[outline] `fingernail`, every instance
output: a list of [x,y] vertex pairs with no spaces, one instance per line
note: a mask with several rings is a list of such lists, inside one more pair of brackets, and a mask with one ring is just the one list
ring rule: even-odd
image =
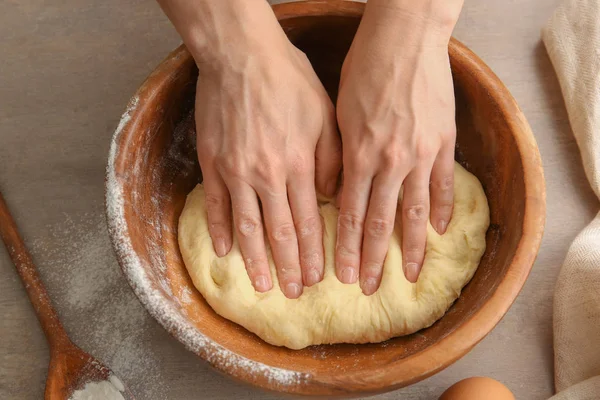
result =
[[347,267],[342,270],[341,279],[343,283],[347,284],[351,284],[356,282],[357,276],[355,269],[351,267]]
[[255,282],[255,289],[260,292],[265,292],[269,290],[270,290],[269,280],[268,280],[266,276],[261,275],[261,276],[256,277]]
[[226,255],[227,251],[227,250],[224,238],[217,238],[215,244],[215,250],[218,256],[218,257],[222,257]]
[[447,226],[447,225],[446,221],[442,220],[441,219],[438,223],[438,232],[441,236],[442,235],[445,233]]
[[406,277],[409,282],[414,283],[417,281],[419,272],[419,265],[416,263],[412,262],[405,264],[404,272]]
[[301,293],[301,286],[295,283],[290,283],[286,285],[286,293],[288,298],[290,298],[294,299],[299,297]]
[[327,184],[326,191],[325,195],[328,197],[332,197],[334,195],[337,184],[337,178],[333,179]]
[[317,283],[321,280],[321,277],[318,271],[314,270],[312,270],[308,272],[306,281],[307,286],[311,286]]
[[370,295],[374,293],[376,291],[377,287],[377,280],[374,278],[369,278],[364,282],[363,286],[364,294],[366,295]]

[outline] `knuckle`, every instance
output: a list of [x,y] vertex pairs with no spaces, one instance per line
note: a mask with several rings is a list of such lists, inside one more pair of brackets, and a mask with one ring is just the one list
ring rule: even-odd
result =
[[340,257],[344,257],[349,258],[354,257],[358,255],[358,252],[346,246],[342,245],[337,245],[336,248],[336,252]]
[[210,212],[217,211],[219,211],[225,206],[226,202],[224,197],[219,195],[217,195],[210,193],[206,193],[205,199],[206,207],[209,213],[209,218],[210,216]]
[[454,184],[454,180],[452,175],[448,175],[438,180],[434,181],[434,186],[438,189],[442,191],[448,191],[452,190]]
[[405,207],[403,211],[404,211],[404,216],[408,221],[419,222],[424,221],[427,217],[428,212],[427,207],[423,204],[414,204]]
[[338,219],[338,224],[339,228],[343,229],[349,232],[358,233],[362,232],[363,221],[359,214],[355,212],[351,211],[340,212]]
[[309,237],[315,234],[320,225],[320,220],[316,217],[312,216],[305,219],[298,224],[297,228],[298,234],[300,238],[304,238]]
[[[397,145],[393,147],[393,151],[400,164],[403,166],[407,166],[414,163],[415,156],[414,152],[411,147],[405,145],[401,147]],[[392,149],[388,150],[392,152]]]
[[253,275],[260,274],[265,268],[267,264],[267,262],[266,258],[258,257],[260,258],[249,258],[249,257],[244,259],[244,261],[248,274],[252,276]]
[[384,238],[390,234],[392,230],[392,222],[386,219],[374,218],[367,221],[366,228],[366,232],[370,237],[375,238]]
[[425,247],[425,243],[420,242],[422,241],[416,241],[412,240],[407,243],[405,243],[403,251],[405,252],[408,259],[417,259],[419,255],[422,256],[424,252]]
[[295,230],[293,224],[289,223],[284,223],[275,227],[270,235],[272,240],[275,242],[287,242],[293,240],[295,237]]
[[384,151],[381,157],[381,162],[382,166],[386,169],[395,169],[401,166],[403,158],[402,152],[400,152],[392,148]]
[[308,174],[311,170],[311,168],[309,164],[305,162],[299,162],[292,164],[291,168],[290,166],[291,173],[295,175],[300,176]]
[[262,227],[259,219],[251,216],[243,216],[238,219],[237,226],[237,230],[240,235],[244,237],[250,237],[255,235],[259,233]]
[[263,186],[268,187],[276,187],[280,183],[281,179],[279,179],[281,170],[280,166],[276,162],[275,164],[266,162],[264,163],[258,163],[252,168],[253,174],[257,181],[262,183]]
[[305,158],[298,156],[299,157],[294,157],[290,162],[289,168],[291,173],[295,175],[299,175],[301,176],[306,174],[310,172],[311,170],[311,166],[309,162]]
[[363,266],[362,267],[362,271],[366,276],[373,277],[378,277],[381,273],[383,266],[381,263],[372,261],[370,262],[365,262]]
[[436,154],[436,150],[434,147],[427,143],[428,144],[419,144],[416,149],[416,154],[418,159],[430,159],[434,158]]
[[278,275],[279,279],[283,282],[297,281],[301,279],[301,272],[299,266],[291,265],[286,265],[278,268]]
[[319,253],[317,252],[307,252],[301,255],[301,265],[306,268],[310,270],[313,270],[317,268],[321,262],[321,257]]
[[228,230],[229,226],[226,222],[222,221],[215,221],[209,223],[209,231],[214,232],[224,232]]
[[232,153],[225,155],[221,155],[216,158],[215,163],[217,170],[221,172],[224,175],[235,177],[243,177],[248,175],[248,165],[245,159],[239,155]]

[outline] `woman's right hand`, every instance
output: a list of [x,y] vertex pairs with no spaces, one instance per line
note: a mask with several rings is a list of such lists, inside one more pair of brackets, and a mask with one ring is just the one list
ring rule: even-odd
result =
[[333,105],[305,55],[291,44],[278,25],[268,41],[240,43],[233,51],[205,63],[199,62],[195,117],[198,155],[203,175],[210,235],[217,255],[222,257],[230,251],[234,233],[239,243],[248,274],[255,289],[260,292],[268,291],[272,286],[263,230],[265,229],[275,263],[280,287],[288,299],[301,296],[304,285],[311,286],[323,278],[324,258],[322,243],[322,226],[317,206],[315,186],[326,195],[333,196],[341,163],[341,145],[337,130]]

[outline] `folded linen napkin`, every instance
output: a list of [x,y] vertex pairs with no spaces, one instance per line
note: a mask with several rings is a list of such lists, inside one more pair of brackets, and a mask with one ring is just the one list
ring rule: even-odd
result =
[[[557,281],[554,299],[554,320],[555,386],[558,393],[551,400],[600,400],[600,213],[576,238],[568,252]],[[565,0],[557,9],[542,32],[542,38],[558,77],[573,132],[580,150],[586,175],[596,195],[600,198],[600,0]]]

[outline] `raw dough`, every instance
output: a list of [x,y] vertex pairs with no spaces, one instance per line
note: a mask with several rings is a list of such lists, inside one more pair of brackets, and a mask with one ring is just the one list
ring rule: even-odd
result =
[[489,209],[484,192],[477,178],[456,163],[455,168],[455,203],[453,216],[446,233],[440,237],[428,223],[426,258],[418,282],[412,285],[405,278],[402,272],[399,228],[390,241],[380,289],[372,296],[364,296],[358,284],[346,285],[339,282],[334,272],[334,251],[338,211],[331,203],[320,204],[320,212],[324,219],[325,274],[323,281],[311,287],[305,287],[302,295],[296,300],[287,299],[280,290],[272,260],[270,265],[275,287],[267,293],[259,293],[255,291],[245,270],[244,264],[237,241],[227,256],[220,258],[215,254],[208,230],[203,187],[199,184],[189,195],[179,223],[179,243],[183,258],[194,284],[217,313],[241,325],[271,344],[296,349],[318,344],[379,342],[398,336],[409,334],[430,326],[443,315],[460,294],[475,272],[486,245],[485,236],[489,223]]

